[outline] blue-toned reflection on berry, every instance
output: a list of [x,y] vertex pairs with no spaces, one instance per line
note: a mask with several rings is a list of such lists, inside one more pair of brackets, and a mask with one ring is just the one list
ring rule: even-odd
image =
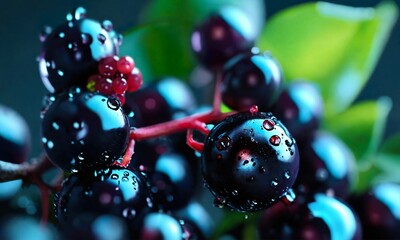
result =
[[292,204],[288,205],[281,203],[275,205],[271,208],[264,212],[259,220],[258,227],[258,232],[261,239],[330,239],[335,240],[348,239],[357,240],[362,239],[361,225],[358,217],[355,213],[345,202],[333,197],[318,193],[314,195],[299,195]]
[[0,105],[0,160],[12,163],[22,163],[27,159],[31,143],[30,132],[27,124],[23,118],[16,112],[12,109],[3,105]]
[[359,215],[363,228],[363,234],[366,239],[397,239],[400,235],[400,185],[397,183],[383,182],[375,185],[367,191],[359,195],[351,196],[350,202]]
[[98,93],[84,92],[76,90],[68,92],[65,92],[58,95],[53,103],[44,111],[42,122],[42,141],[45,151],[52,162],[66,171],[78,171],[84,168],[101,167],[110,164],[122,156],[127,144],[129,137],[129,126],[127,117],[121,108],[118,100]]
[[299,175],[296,184],[296,188],[309,193],[324,192],[330,191],[336,196],[344,198],[348,196],[351,187],[355,179],[355,159],[353,154],[349,148],[338,138],[334,135],[328,132],[322,131],[318,131],[314,135],[310,142],[306,142],[306,144],[299,144],[301,162]]
[[[299,157],[297,146],[294,140],[280,121],[270,114],[260,112],[258,113],[242,112],[227,118],[213,128],[207,138],[202,156],[202,172],[205,180],[210,190],[216,198],[215,204],[221,207],[226,206],[239,211],[256,211],[264,209],[270,206],[286,195],[292,186],[296,178],[299,165]],[[266,121],[269,123],[265,129]]]
[[118,54],[118,51],[120,42],[117,35],[111,28],[107,28],[98,22],[94,20],[86,18],[84,14],[78,12],[84,12],[82,8],[77,8],[74,14],[68,14],[67,18],[67,22],[59,26],[43,38],[44,41],[42,51],[39,57],[39,68],[42,80],[48,91],[53,92],[59,92],[67,89],[72,86],[85,86],[89,76],[96,73],[99,60],[105,57]]
[[140,240],[146,240],[167,239],[186,239],[184,231],[179,221],[173,217],[165,213],[151,213],[146,215],[144,219],[143,225],[140,236]]
[[16,180],[5,182],[0,183],[0,200],[6,200],[12,198],[20,189],[23,183],[21,179],[17,179],[19,180]]

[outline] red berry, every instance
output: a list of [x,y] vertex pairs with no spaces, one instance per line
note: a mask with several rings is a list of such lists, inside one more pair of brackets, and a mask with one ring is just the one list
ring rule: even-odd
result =
[[123,94],[128,88],[128,84],[126,79],[122,77],[117,77],[113,79],[112,86],[116,94]]
[[95,87],[97,91],[104,94],[109,95],[113,93],[112,80],[110,78],[106,78],[102,77],[103,78],[100,78],[98,82],[97,81]]
[[118,71],[123,74],[127,74],[131,73],[135,66],[134,61],[130,56],[125,56],[123,57],[117,61],[117,65],[116,63],[117,69]]
[[125,103],[125,94],[114,94],[115,97],[118,98],[121,104],[122,107]]
[[137,91],[141,86],[143,82],[142,75],[139,69],[135,67],[132,71],[127,77],[126,79],[128,84],[128,90],[126,91],[132,92]]
[[101,75],[105,77],[112,77],[117,71],[117,65],[118,57],[116,56],[110,56],[100,60],[98,67],[98,70]]

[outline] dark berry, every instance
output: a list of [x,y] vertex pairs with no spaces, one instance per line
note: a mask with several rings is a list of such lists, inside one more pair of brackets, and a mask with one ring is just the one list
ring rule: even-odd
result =
[[12,109],[3,105],[0,105],[0,160],[12,163],[22,163],[27,159],[31,145],[30,132],[27,124],[20,114],[19,114]]
[[400,235],[400,185],[395,183],[379,183],[374,186],[368,191],[350,198],[350,202],[359,216],[363,227],[363,237],[366,239],[398,239]]
[[79,219],[87,223],[90,223],[100,216],[105,215],[115,216],[126,220],[132,228],[136,228],[145,215],[152,207],[152,203],[146,179],[139,172],[122,168],[108,168],[99,170],[87,171],[83,174],[79,173],[73,174],[65,180],[60,191],[55,198],[55,205],[56,217],[62,229],[69,228],[78,228]]
[[216,204],[221,207],[225,205],[239,211],[257,211],[268,207],[286,195],[292,186],[296,178],[299,166],[299,154],[295,141],[278,119],[270,114],[260,112],[258,113],[242,112],[227,118],[213,128],[206,139],[202,156],[202,172],[205,180],[210,190],[216,198]]
[[309,193],[323,192],[333,194],[336,196],[343,198],[347,197],[354,182],[355,170],[355,159],[353,154],[349,148],[338,138],[334,135],[328,132],[318,131],[314,135],[310,142],[305,142],[306,144],[299,143],[301,164],[295,188],[301,191]]
[[55,101],[51,104],[45,112],[42,121],[42,141],[46,152],[51,161],[66,171],[77,171],[84,168],[101,167],[112,163],[123,155],[125,149],[129,138],[129,127],[127,117],[120,107],[120,103],[116,98],[108,97],[98,93],[82,92],[78,89],[71,89],[71,91],[63,93],[57,96]]
[[362,234],[361,225],[357,215],[354,212],[346,203],[336,198],[321,194],[316,194],[311,197],[298,196],[292,204],[286,205],[281,202],[277,204],[265,211],[259,220],[258,231],[260,239],[303,239],[307,240],[322,239],[348,239],[357,240],[362,239]]
[[236,54],[249,51],[253,46],[254,41],[256,37],[255,29],[245,14],[239,9],[232,7],[224,7],[219,12],[210,16],[195,29],[191,37],[191,42],[192,48],[199,62],[208,68],[216,68],[222,65],[230,58],[236,55]]
[[67,18],[67,22],[56,28],[48,35],[44,41],[42,51],[39,57],[39,67],[42,80],[48,91],[53,92],[59,92],[67,89],[72,86],[85,86],[90,75],[97,73],[98,62],[103,58],[118,54],[119,42],[117,35],[112,29],[106,28],[97,21],[85,18],[84,11],[82,8],[78,8],[74,14],[68,14]]
[[254,105],[258,106],[260,111],[269,111],[271,106],[275,103],[281,91],[283,80],[283,76],[282,71],[277,61],[268,54],[256,54],[251,53],[240,55],[232,59],[224,65],[222,74],[223,80],[221,89],[222,99],[225,104],[232,109],[242,111],[248,110]]
[[283,92],[282,92],[272,110],[273,114],[282,121],[294,137],[299,141],[302,139],[307,139],[319,128],[321,120],[323,116],[323,101],[320,93],[316,86],[309,82],[303,81],[297,81],[289,84]]

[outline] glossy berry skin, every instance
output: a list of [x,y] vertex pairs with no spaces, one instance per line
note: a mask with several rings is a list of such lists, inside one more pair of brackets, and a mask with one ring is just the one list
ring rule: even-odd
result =
[[398,239],[400,235],[400,216],[399,212],[400,206],[400,185],[395,183],[385,182],[377,184],[367,191],[359,195],[353,196],[350,198],[350,202],[359,216],[363,227],[363,236],[367,239]]
[[191,45],[196,57],[201,64],[208,68],[213,69],[221,66],[229,59],[237,54],[250,51],[253,46],[256,36],[255,29],[251,24],[247,16],[239,9],[232,7],[224,7],[219,12],[210,16],[195,29],[191,37]]
[[181,240],[189,239],[189,234],[186,234],[179,220],[165,213],[151,213],[145,216],[143,222],[143,226],[141,230],[140,236],[139,240],[150,240],[171,239],[177,239],[175,240],[183,239]]
[[79,223],[78,219],[86,223],[90,223],[98,217],[104,215],[109,215],[119,217],[125,220],[130,224],[132,228],[136,228],[142,220],[143,216],[149,212],[152,207],[152,203],[148,187],[146,180],[142,174],[136,171],[128,169],[114,167],[104,169],[89,171],[82,174],[78,173],[72,175],[66,179],[62,186],[61,191],[55,196],[55,205],[56,217],[60,226],[62,229],[77,228]]
[[22,163],[27,159],[29,152],[31,144],[30,133],[28,126],[22,116],[12,109],[3,105],[0,105],[0,160],[12,163]]
[[283,76],[282,71],[278,63],[273,57],[266,53],[262,54],[257,54],[249,53],[239,55],[232,59],[224,65],[222,74],[223,82],[221,88],[222,99],[225,104],[232,109],[240,111],[245,111],[250,109],[253,105],[257,105],[260,111],[269,111],[271,106],[274,104],[281,92],[283,80]]
[[202,172],[207,185],[216,198],[216,205],[226,206],[239,211],[258,211],[267,208],[284,196],[292,186],[297,176],[299,165],[299,154],[295,141],[278,119],[270,114],[260,112],[256,113],[242,112],[227,118],[213,128],[207,137],[202,155]]
[[63,93],[57,96],[55,101],[48,106],[44,113],[41,130],[43,146],[50,160],[65,171],[78,171],[89,168],[106,166],[112,163],[123,155],[129,138],[129,132],[130,130],[127,117],[120,107],[120,103],[117,99],[97,93],[87,92],[80,92],[80,89],[71,89],[71,91]]
[[299,144],[301,164],[295,187],[299,191],[313,194],[317,192],[330,193],[338,197],[345,198],[349,195],[350,189],[355,179],[355,157],[349,148],[341,140],[331,133],[324,131],[317,131],[314,135],[310,142],[305,142],[305,144]]
[[297,141],[309,139],[319,127],[323,116],[323,101],[318,88],[313,83],[297,80],[299,81],[292,82],[283,90],[275,104],[271,110],[276,117],[282,121]]
[[358,240],[362,239],[362,231],[359,218],[349,205],[342,201],[333,197],[319,193],[308,197],[298,196],[292,204],[286,205],[281,202],[275,205],[271,208],[265,211],[259,220],[258,227],[257,226],[260,239],[297,239],[312,240],[317,239],[334,240],[347,239]]
[[83,11],[82,8],[78,8],[74,15],[70,14],[67,17],[68,21],[53,30],[44,40],[42,50],[39,57],[39,68],[42,80],[45,86],[50,93],[59,92],[65,90],[72,86],[85,86],[88,78],[97,72],[97,66],[99,61],[105,57],[118,54],[119,43],[115,33],[112,28],[106,27],[97,21],[87,18],[83,15],[79,15],[79,11]]

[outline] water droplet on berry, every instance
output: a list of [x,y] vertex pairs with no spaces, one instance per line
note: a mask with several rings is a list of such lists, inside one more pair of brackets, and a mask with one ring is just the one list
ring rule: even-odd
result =
[[84,159],[84,155],[82,151],[80,154],[79,152],[79,155],[77,157],[79,161],[83,161]]
[[86,9],[82,7],[77,7],[74,12],[74,17],[77,21],[78,20],[82,19],[86,17]]
[[102,44],[104,44],[107,39],[106,36],[100,33],[100,34],[97,35],[97,40]]
[[73,19],[73,15],[70,13],[69,12],[66,16],[66,20],[68,21],[72,21]]
[[112,180],[116,180],[120,177],[116,174],[112,174],[111,177]]
[[254,176],[249,176],[251,177],[247,177],[246,180],[248,182],[252,182],[256,179],[255,178]]
[[278,135],[274,135],[270,137],[269,141],[272,145],[276,146],[280,146],[279,145],[281,141],[280,137]]
[[285,179],[290,179],[290,171],[286,171],[284,174]]
[[264,119],[263,126],[266,130],[270,131],[274,129],[275,123],[274,121],[270,119],[266,119],[265,121]]
[[118,110],[121,106],[121,104],[119,100],[117,98],[111,97],[112,98],[108,98],[107,101],[107,105],[110,109],[114,110]]
[[237,196],[238,195],[238,191],[237,190],[233,190],[232,193],[232,195]]
[[325,181],[327,179],[328,175],[328,174],[327,170],[323,168],[319,168],[318,170],[317,168],[315,175],[317,180],[323,182],[321,181]]
[[123,178],[122,176],[122,181],[125,182],[127,182],[129,180],[128,177],[124,176]]
[[64,76],[64,72],[61,70],[57,70],[57,74],[61,77]]
[[231,145],[231,141],[230,137],[226,136],[224,136],[220,138],[217,142],[217,149],[221,151],[226,149],[230,147]]
[[41,141],[42,139],[42,143],[47,143],[47,138],[43,137],[42,137]]
[[244,217],[246,219],[246,221],[249,217],[246,213]]
[[102,26],[107,32],[111,32],[113,29],[113,25],[111,21],[109,20],[105,20],[102,22]]
[[146,200],[148,207],[151,208],[153,207],[153,203],[151,199],[152,198],[147,197]]
[[69,98],[72,99],[76,96],[81,92],[81,89],[78,87],[73,87],[71,88],[70,89],[68,95]]
[[51,141],[47,141],[47,146],[50,150],[51,149],[54,147],[54,143]]
[[271,186],[276,187],[278,184],[278,179],[277,178],[273,178],[275,179],[271,182]]
[[293,203],[296,197],[296,195],[292,189],[290,188],[286,193],[283,198],[284,199],[282,199],[285,204],[289,204]]
[[39,38],[40,42],[44,42],[46,39],[50,34],[52,30],[52,28],[48,26],[45,26],[42,31],[39,35]]
[[260,173],[265,173],[266,171],[266,170],[264,166],[260,166],[258,169]]
[[91,35],[84,33],[81,34],[82,43],[85,44],[91,44],[93,40],[91,36]]
[[258,106],[257,105],[253,105],[250,109],[250,111],[253,115],[254,114],[258,112]]
[[289,147],[293,146],[293,142],[294,144],[293,140],[291,140],[287,139],[286,141],[285,139],[285,144]]
[[216,197],[214,201],[214,206],[215,206],[219,208],[224,208],[226,203],[226,199],[222,197]]
[[125,208],[122,213],[122,215],[124,218],[133,219],[136,215],[136,211],[133,209],[129,208]]
[[60,38],[64,38],[65,37],[65,33],[64,32],[60,32],[59,35]]

